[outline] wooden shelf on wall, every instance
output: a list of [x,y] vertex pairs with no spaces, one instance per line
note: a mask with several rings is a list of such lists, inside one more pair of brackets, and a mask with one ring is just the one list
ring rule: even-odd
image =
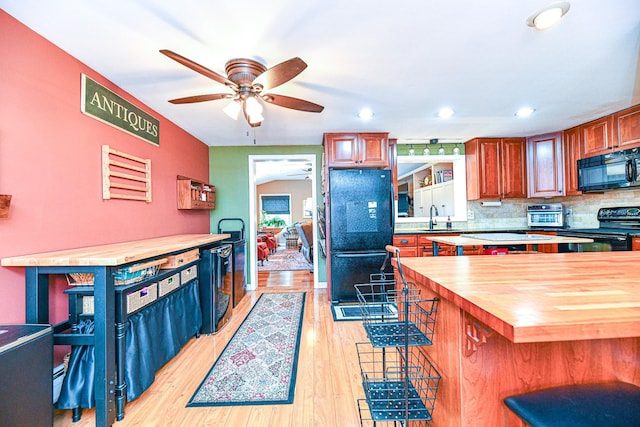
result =
[[192,210],[193,209],[207,209],[211,210],[215,209],[215,186],[201,181],[178,175],[177,178],[177,205],[178,209]]

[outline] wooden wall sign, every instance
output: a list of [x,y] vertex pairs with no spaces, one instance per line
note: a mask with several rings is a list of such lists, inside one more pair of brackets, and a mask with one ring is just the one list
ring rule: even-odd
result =
[[108,89],[102,86],[84,74],[82,74],[81,91],[81,111],[85,114],[105,123],[115,127],[155,145],[159,145],[159,120],[155,118]]

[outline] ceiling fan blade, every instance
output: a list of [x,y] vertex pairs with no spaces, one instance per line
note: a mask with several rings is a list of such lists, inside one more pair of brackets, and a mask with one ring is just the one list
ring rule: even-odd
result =
[[271,94],[263,95],[263,99],[267,102],[286,108],[303,111],[310,112],[314,112],[318,113],[323,111],[324,107],[320,105],[311,102],[296,98],[286,96],[282,95]]
[[234,89],[234,90],[238,88],[237,84],[225,77],[199,64],[172,51],[163,49],[159,51],[168,57],[193,70],[215,81],[230,87]]
[[287,82],[295,77],[303,71],[308,66],[303,60],[298,57],[295,57],[272,67],[257,76],[253,83],[259,84],[263,86],[263,90],[274,88]]
[[175,104],[183,104],[210,101],[227,98],[231,98],[234,96],[231,94],[210,94],[206,95],[198,95],[181,98],[171,100],[168,102]]

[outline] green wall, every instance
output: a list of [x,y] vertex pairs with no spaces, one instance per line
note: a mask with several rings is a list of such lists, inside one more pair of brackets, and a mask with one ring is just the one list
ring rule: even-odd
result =
[[[319,145],[301,145],[299,146],[241,146],[209,147],[210,183],[216,186],[216,209],[211,212],[211,232],[217,232],[217,225],[219,220],[225,218],[242,218],[245,223],[245,232],[248,233],[250,227],[249,222],[250,215],[249,210],[249,167],[248,156],[253,155],[281,155],[285,159],[287,155],[296,154],[314,154],[316,158],[316,179],[317,203],[323,205],[321,176],[323,147]],[[326,282],[326,263],[324,257],[318,256],[318,274],[318,282]],[[247,261],[255,264],[252,260]]]

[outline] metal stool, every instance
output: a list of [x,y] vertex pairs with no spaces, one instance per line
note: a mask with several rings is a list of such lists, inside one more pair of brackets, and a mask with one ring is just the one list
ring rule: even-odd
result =
[[504,401],[508,407],[526,423],[533,427],[564,427],[568,426],[577,427],[621,427],[640,426],[640,387],[632,384],[621,382],[609,382],[596,384],[583,384],[554,387],[508,397]]

